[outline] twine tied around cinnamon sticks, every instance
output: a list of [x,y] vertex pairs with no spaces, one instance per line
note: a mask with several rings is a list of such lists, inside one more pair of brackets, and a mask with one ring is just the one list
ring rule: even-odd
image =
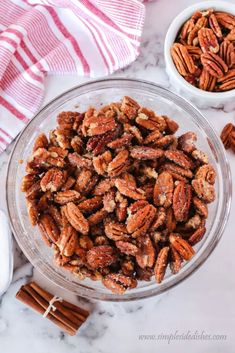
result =
[[25,285],[20,288],[16,295],[16,298],[36,311],[48,319],[62,329],[62,330],[70,335],[75,335],[80,326],[84,323],[89,315],[89,312],[83,309],[64,300],[60,297],[55,296],[48,292],[43,289],[34,282]]

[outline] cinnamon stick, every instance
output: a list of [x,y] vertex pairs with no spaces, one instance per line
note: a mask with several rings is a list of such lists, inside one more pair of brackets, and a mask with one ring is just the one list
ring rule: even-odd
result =
[[[62,302],[57,302],[53,303],[53,307],[57,309],[55,311],[51,310],[46,317],[51,321],[58,326],[64,331],[70,335],[75,335],[78,329],[87,318],[89,314],[87,311],[72,304],[66,301],[62,300]],[[39,286],[34,282],[32,282],[21,287],[16,296],[17,299],[29,306],[35,310],[39,313],[43,315],[49,306],[51,301],[54,296],[50,293],[46,291]]]

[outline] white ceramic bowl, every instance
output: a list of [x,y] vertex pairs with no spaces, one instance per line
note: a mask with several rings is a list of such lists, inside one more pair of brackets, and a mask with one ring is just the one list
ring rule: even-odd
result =
[[220,1],[206,1],[197,3],[189,7],[184,10],[174,19],[169,28],[166,35],[164,49],[164,53],[166,65],[166,70],[172,85],[177,91],[181,95],[187,93],[187,97],[194,103],[201,107],[205,105],[216,107],[231,101],[235,99],[235,89],[229,91],[223,92],[210,92],[204,91],[192,85],[185,80],[178,72],[172,59],[171,55],[170,50],[182,25],[188,20],[195,11],[205,10],[209,8],[230,13],[235,15],[235,3]]

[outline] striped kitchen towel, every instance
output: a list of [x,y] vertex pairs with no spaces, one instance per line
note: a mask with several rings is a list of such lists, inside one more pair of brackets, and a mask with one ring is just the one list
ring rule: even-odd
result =
[[4,150],[36,112],[42,102],[44,90],[44,79],[47,74],[75,74],[96,77],[107,75],[129,64],[136,59],[139,51],[141,34],[143,26],[145,11],[144,5],[138,0],[22,0],[0,0],[0,151]]

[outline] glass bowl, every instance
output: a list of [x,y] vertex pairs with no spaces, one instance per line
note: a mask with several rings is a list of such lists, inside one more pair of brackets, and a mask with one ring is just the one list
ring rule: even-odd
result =
[[[114,301],[126,301],[148,297],[161,293],[180,282],[194,272],[208,257],[220,239],[228,218],[231,200],[231,179],[229,166],[226,158],[224,149],[218,137],[208,122],[195,107],[182,98],[161,87],[149,82],[119,78],[95,81],[74,88],[58,97],[42,109],[29,123],[19,137],[12,152],[8,168],[7,181],[7,204],[11,225],[17,242],[28,259],[39,271],[56,284],[80,296],[94,299]],[[137,100],[140,104],[154,110],[159,114],[170,116],[178,122],[180,126],[177,134],[181,134],[187,131],[194,131],[198,137],[197,147],[207,153],[217,173],[216,190],[217,198],[209,207],[209,216],[207,222],[207,231],[202,241],[197,245],[196,254],[189,262],[185,264],[179,274],[173,275],[168,270],[164,280],[160,285],[153,280],[149,282],[140,282],[137,288],[127,291],[121,296],[112,293],[105,288],[100,281],[95,282],[88,279],[82,281],[62,268],[56,267],[53,263],[53,250],[47,247],[42,240],[38,229],[30,224],[27,212],[24,194],[20,190],[21,179],[25,172],[25,163],[32,150],[35,137],[41,132],[48,133],[56,124],[56,117],[59,112],[68,110],[83,111],[90,106],[100,107],[101,105],[120,100],[125,94]],[[19,164],[19,160],[24,160],[23,164]]]

